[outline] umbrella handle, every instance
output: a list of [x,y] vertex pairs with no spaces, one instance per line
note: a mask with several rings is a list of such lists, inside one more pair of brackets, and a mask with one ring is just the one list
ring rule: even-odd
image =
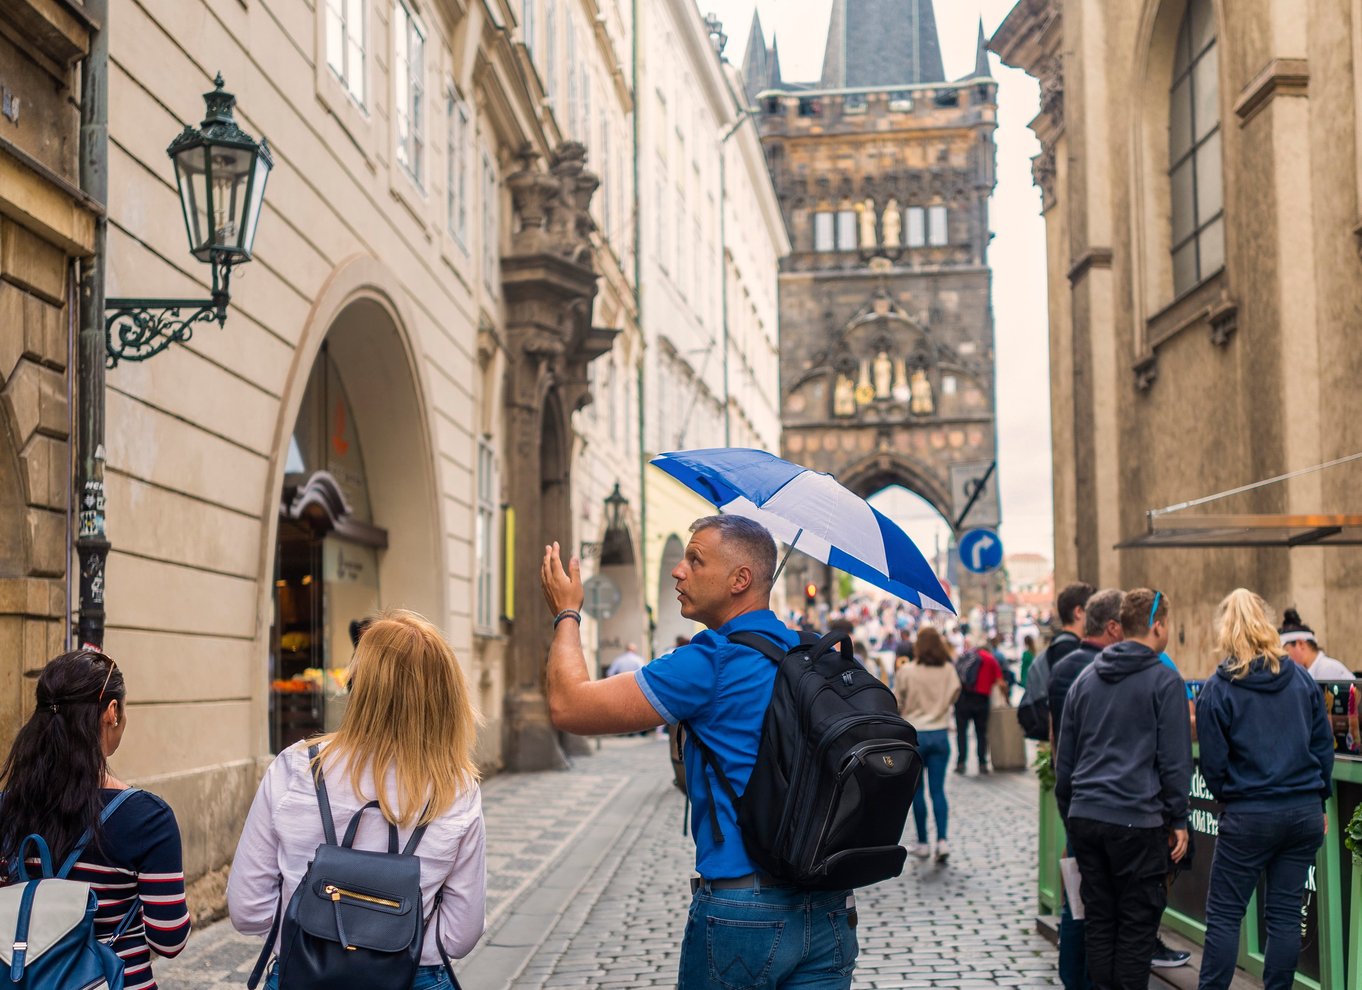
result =
[[785,554],[779,563],[773,575],[772,581],[773,585],[781,573],[804,529],[800,528],[797,532],[794,538],[788,546]]

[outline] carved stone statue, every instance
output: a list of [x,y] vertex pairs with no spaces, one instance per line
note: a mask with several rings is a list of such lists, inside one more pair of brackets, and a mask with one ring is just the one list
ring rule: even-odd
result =
[[843,374],[839,374],[835,385],[833,411],[835,416],[842,417],[854,416],[856,411],[855,384],[851,377]]
[[894,383],[892,393],[893,399],[898,402],[908,402],[911,396],[906,369],[906,361],[900,357],[894,361]]
[[932,388],[924,369],[916,368],[912,374],[910,384],[911,401],[910,406],[910,412],[915,415],[931,415],[934,411],[934,402]]
[[886,352],[880,351],[874,360],[874,382],[876,399],[890,399],[892,389],[892,363]]
[[862,249],[874,250],[877,246],[876,221],[877,220],[875,206],[873,199],[867,198],[860,208],[860,245]]
[[860,372],[855,394],[856,401],[860,405],[867,405],[875,399],[875,389],[871,382],[871,363],[869,359],[862,359],[860,363]]
[[883,235],[883,243],[886,248],[896,249],[901,246],[902,217],[897,198],[891,198],[888,202],[882,217]]

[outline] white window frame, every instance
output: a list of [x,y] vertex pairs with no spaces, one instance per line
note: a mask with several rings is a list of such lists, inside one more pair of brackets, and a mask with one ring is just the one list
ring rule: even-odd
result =
[[858,246],[858,215],[854,210],[844,209],[838,211],[836,215],[836,251],[855,251]]
[[490,150],[484,147],[481,154],[482,170],[482,274],[484,286],[492,296],[499,296],[499,205],[496,167]]
[[467,178],[468,138],[470,118],[467,107],[451,80],[446,91],[447,154],[446,169],[446,226],[449,234],[466,253],[468,246],[467,216],[468,212],[468,185]]
[[497,459],[491,436],[483,435],[478,438],[475,523],[475,627],[486,634],[495,634],[500,613],[499,579],[501,542],[499,538],[500,507],[498,498],[499,484]]
[[[367,65],[367,0],[323,0],[325,25],[327,65],[348,95],[362,108],[366,107]],[[333,28],[339,49],[340,65],[332,60]],[[359,43],[355,44],[352,20],[357,16]]]
[[918,248],[926,246],[927,238],[926,210],[920,206],[910,206],[907,210],[905,245],[910,248]]
[[945,246],[949,244],[949,217],[948,208],[944,205],[933,205],[928,208],[927,240],[930,246]]
[[[425,62],[426,34],[408,0],[394,0],[393,17],[394,54],[393,59],[394,95],[393,120],[395,131],[395,156],[400,166],[419,188],[424,188]],[[406,136],[402,133],[404,121],[406,125]]]
[[814,236],[814,252],[830,252],[836,249],[835,235],[835,213],[831,211],[819,211],[814,214],[813,230]]

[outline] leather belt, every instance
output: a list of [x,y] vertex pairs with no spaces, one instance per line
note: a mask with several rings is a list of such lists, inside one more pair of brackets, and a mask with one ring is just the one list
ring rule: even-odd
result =
[[762,872],[748,874],[742,877],[709,879],[697,876],[690,879],[691,890],[693,894],[701,889],[712,890],[725,890],[775,888],[786,888],[793,885]]

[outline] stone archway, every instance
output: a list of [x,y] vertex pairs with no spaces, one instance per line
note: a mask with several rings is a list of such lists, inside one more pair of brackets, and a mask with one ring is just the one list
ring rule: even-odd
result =
[[[279,414],[271,482],[262,518],[266,519],[262,573],[275,574],[283,529],[290,523],[280,501],[288,488],[292,501],[305,500],[308,477],[290,477],[290,453],[308,390],[319,362],[329,362],[348,409],[341,438],[363,454],[364,507],[343,483],[333,492],[314,476],[312,500],[328,511],[308,513],[302,505],[294,515],[327,516],[345,546],[356,546],[356,557],[366,553],[374,589],[372,608],[401,607],[413,609],[442,624],[446,619],[445,545],[425,386],[409,323],[398,301],[403,297],[397,280],[375,258],[355,257],[339,266],[319,295],[294,355]],[[257,736],[262,754],[268,749],[271,685],[262,677],[257,687]],[[275,608],[275,581],[262,581],[260,611],[262,649],[268,651]],[[330,637],[328,667],[348,661],[350,647],[343,623],[329,624],[325,634]],[[331,561],[319,561],[318,567],[354,571],[354,566],[333,554]],[[370,599],[351,598],[347,610],[368,607]],[[336,422],[323,423],[330,443]]]
[[690,637],[696,629],[696,623],[682,617],[675,592],[675,581],[670,574],[683,558],[686,543],[674,533],[667,537],[659,564],[657,607],[654,636],[656,653],[661,654],[674,648],[677,637]]

